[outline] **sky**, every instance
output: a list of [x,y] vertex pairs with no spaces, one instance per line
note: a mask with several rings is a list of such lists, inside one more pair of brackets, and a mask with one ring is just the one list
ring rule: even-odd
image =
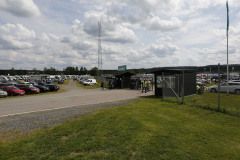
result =
[[[86,67],[88,70],[94,67],[98,67],[98,22],[101,22],[102,69],[117,69],[118,66],[127,65],[127,69],[162,67],[193,66],[200,66],[222,64],[227,64],[227,38],[226,34],[227,22],[227,17],[226,0],[0,0],[0,69],[31,69],[35,68],[41,70],[45,67],[49,68],[51,67],[61,70],[69,66],[74,67]],[[229,64],[239,64],[240,56],[240,0],[229,0]]]

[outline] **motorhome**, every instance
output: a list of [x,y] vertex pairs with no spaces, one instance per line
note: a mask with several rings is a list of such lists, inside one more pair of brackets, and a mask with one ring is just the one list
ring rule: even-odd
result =
[[0,75],[0,82],[5,82],[9,80],[6,76],[2,75]]

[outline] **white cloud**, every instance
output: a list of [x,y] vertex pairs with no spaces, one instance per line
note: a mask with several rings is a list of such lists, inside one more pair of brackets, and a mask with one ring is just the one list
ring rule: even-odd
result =
[[20,24],[15,24],[17,25],[11,24],[6,24],[2,26],[0,26],[0,49],[15,49],[19,50],[24,49],[31,48],[33,47],[32,40],[36,39],[35,38],[35,32],[31,30],[29,30]]
[[107,15],[105,12],[99,12],[91,11],[85,13],[85,22],[80,22],[79,20],[75,20],[74,23],[75,23],[72,27],[73,33],[84,35],[83,31],[89,35],[96,37],[98,36],[98,22],[101,22],[101,32],[102,40],[104,41],[124,43],[132,43],[138,41],[138,39],[133,30],[121,24],[119,24],[118,19]]
[[[101,26],[103,57],[103,69],[117,69],[117,66],[125,64],[130,68],[143,68],[165,66],[204,65],[222,63],[226,63],[226,1],[218,0],[165,0],[161,1],[153,0],[128,0],[124,1],[94,0],[84,0],[60,1],[54,0],[50,1],[46,0],[0,0],[0,13],[3,14],[0,25],[0,67],[5,66],[30,69],[35,68],[53,67],[58,69],[62,69],[68,66],[83,66],[89,69],[93,67],[97,66],[98,54],[98,22],[101,22]],[[238,63],[240,47],[239,44],[240,38],[240,23],[238,23],[240,1],[236,0],[229,0],[230,14],[229,47],[230,63]],[[22,17],[34,17],[32,19]],[[20,58],[22,62],[18,62]]]
[[163,20],[158,17],[155,16],[151,18],[144,22],[143,25],[144,26],[148,29],[153,30],[159,30],[164,32],[169,31],[174,31],[180,29],[182,26],[182,22],[176,17],[172,17],[170,21],[166,20]]
[[16,16],[21,17],[30,17],[39,16],[41,14],[39,9],[37,5],[31,0],[1,0],[0,3],[0,9],[4,10]]
[[156,56],[163,57],[169,56],[175,54],[176,51],[179,50],[179,47],[175,45],[168,42],[167,43],[156,45],[158,44],[153,44],[147,47],[146,50],[148,53],[152,53],[156,55]]

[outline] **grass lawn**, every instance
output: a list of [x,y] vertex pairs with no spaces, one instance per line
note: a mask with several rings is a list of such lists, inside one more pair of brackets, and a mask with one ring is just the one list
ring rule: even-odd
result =
[[[203,92],[205,93],[201,95],[196,95],[187,97],[184,99],[184,103],[188,105],[200,107],[209,109],[214,110],[218,110],[218,93]],[[233,115],[239,116],[240,118],[240,95],[232,94],[228,95],[225,93],[221,93],[220,96],[220,111],[226,113]],[[176,102],[180,101],[178,99],[174,98],[167,98],[166,101]]]
[[240,118],[238,117],[186,105],[180,105],[163,101],[153,97],[148,98],[142,98],[136,103],[124,106],[97,111],[95,114],[64,123],[55,127],[40,130],[25,138],[13,142],[1,143],[0,150],[0,159],[80,159],[148,159],[200,159],[198,160],[207,159],[240,159]]

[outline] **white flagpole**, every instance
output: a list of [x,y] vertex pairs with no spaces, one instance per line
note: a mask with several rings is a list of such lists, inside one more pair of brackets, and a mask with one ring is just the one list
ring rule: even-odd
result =
[[228,37],[229,23],[229,13],[228,0],[227,0],[226,4],[227,10],[227,95],[229,95],[229,72],[228,57]]
[[228,31],[227,33],[227,95],[229,95],[229,70],[228,57]]

